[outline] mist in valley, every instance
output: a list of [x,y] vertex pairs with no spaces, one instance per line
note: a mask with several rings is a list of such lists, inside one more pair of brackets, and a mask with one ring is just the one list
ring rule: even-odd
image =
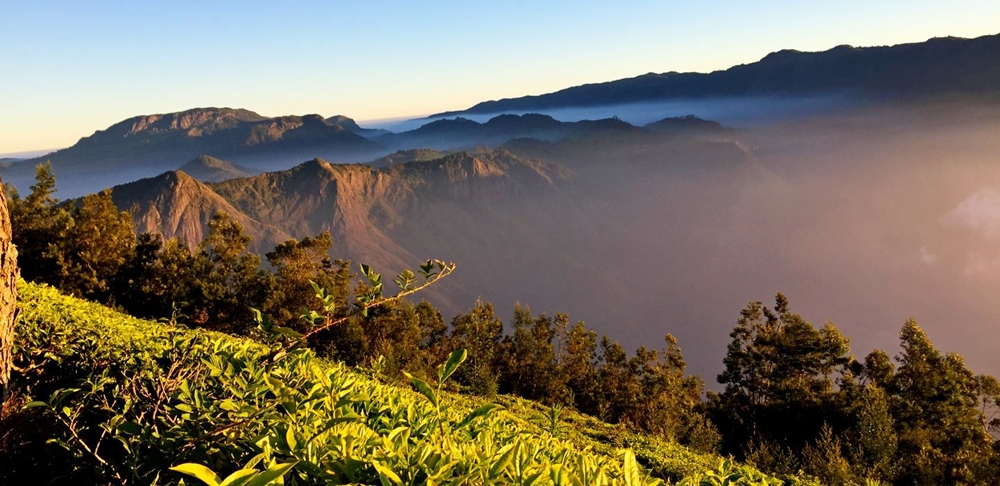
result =
[[[547,115],[564,122],[574,122],[584,120],[596,120],[615,117],[634,125],[641,126],[667,118],[694,115],[700,118],[712,120],[731,126],[744,127],[773,124],[794,118],[826,114],[843,113],[865,101],[847,92],[817,95],[781,96],[736,96],[693,98],[579,107],[563,107],[525,111],[506,111],[502,113],[520,115],[534,113]],[[412,130],[432,121],[459,117],[483,123],[501,113],[462,113],[457,115],[437,116],[399,120],[374,121],[371,126],[398,132]]]
[[1000,169],[1000,110],[994,105],[977,106],[964,102],[884,107],[759,126],[732,136],[650,146],[604,144],[599,140],[572,146],[508,143],[511,152],[566,165],[575,174],[557,189],[510,204],[488,234],[461,228],[483,226],[457,219],[441,225],[437,248],[414,246],[460,263],[449,301],[468,304],[481,295],[508,316],[515,301],[528,305],[536,312],[564,312],[630,347],[662,347],[666,332],[677,336],[692,373],[700,373],[712,386],[740,311],[750,300],[772,305],[776,292],[786,293],[794,310],[818,326],[830,320],[852,341],[852,353],[861,358],[875,347],[898,353],[898,332],[907,318],[915,318],[941,350],[961,353],[973,371],[1000,374],[996,332],[1000,316]]

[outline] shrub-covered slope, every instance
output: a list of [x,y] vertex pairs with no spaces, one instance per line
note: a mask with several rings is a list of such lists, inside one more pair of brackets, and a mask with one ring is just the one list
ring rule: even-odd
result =
[[550,409],[531,402],[501,396],[503,408],[487,406],[484,400],[443,392],[436,406],[434,389],[426,397],[406,387],[385,382],[376,371],[363,371],[320,360],[304,349],[278,355],[259,342],[128,317],[105,307],[64,296],[50,287],[22,283],[15,392],[0,420],[0,484],[22,484],[26,482],[164,484],[199,481],[170,468],[177,467],[211,481],[229,475],[230,484],[268,484],[269,479],[291,484],[649,484],[665,478],[699,485],[706,471],[732,476],[733,484],[782,484],[747,467],[732,465],[650,437],[640,436],[584,416]]

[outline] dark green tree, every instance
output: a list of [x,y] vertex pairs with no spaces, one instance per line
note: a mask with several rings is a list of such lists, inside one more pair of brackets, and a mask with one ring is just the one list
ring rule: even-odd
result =
[[330,232],[326,231],[318,235],[298,240],[293,239],[279,244],[275,249],[266,254],[267,261],[275,270],[275,285],[268,296],[263,310],[276,322],[284,326],[299,326],[303,324],[300,316],[310,311],[321,311],[321,301],[316,298],[313,283],[335,296],[340,312],[346,312],[349,290],[349,278],[341,278],[342,273],[349,273],[350,261],[332,261],[328,253],[332,245]]
[[511,322],[512,334],[504,337],[500,357],[502,373],[500,391],[504,393],[510,393],[551,405],[561,403],[567,395],[564,390],[565,386],[557,372],[557,361],[554,342],[557,331],[553,320],[544,314],[533,318],[530,308],[516,304]]
[[130,213],[119,211],[113,202],[110,189],[99,193],[85,196],[72,211],[72,222],[65,237],[52,242],[48,248],[59,248],[55,254],[58,271],[58,287],[65,292],[104,303],[112,302],[111,288],[114,278],[127,261],[132,260],[136,245],[136,236]]
[[50,162],[36,166],[35,184],[31,186],[31,193],[22,199],[11,186],[4,186],[8,194],[11,221],[13,234],[12,238],[19,251],[18,261],[22,277],[30,281],[44,282],[53,285],[59,285],[59,270],[60,248],[58,244],[66,239],[72,222],[69,210],[58,205],[58,199],[54,197],[56,190],[56,180]]
[[199,245],[192,262],[193,274],[192,285],[193,291],[188,304],[191,310],[187,317],[192,324],[245,335],[253,326],[251,308],[261,308],[273,284],[273,276],[260,269],[261,257],[248,251],[251,237],[246,235],[241,225],[224,212],[219,212],[213,216],[209,224],[209,234]]
[[455,376],[456,381],[467,387],[472,393],[487,396],[495,395],[498,390],[498,373],[496,367],[503,331],[502,321],[496,317],[492,303],[479,299],[468,313],[456,316],[452,321],[451,343],[456,349],[463,348],[468,349],[468,359],[458,371]]
[[742,311],[724,359],[725,370],[718,376],[718,382],[726,386],[724,392],[711,401],[712,419],[724,433],[726,452],[741,454],[749,443],[772,443],[779,449],[801,450],[808,443],[817,439],[824,424],[838,426],[847,420],[839,415],[834,385],[837,377],[845,373],[850,360],[848,356],[848,340],[830,323],[818,330],[798,315],[790,312],[787,297],[778,293],[773,311],[759,302],[752,302]]
[[992,446],[993,440],[984,424],[978,407],[981,383],[965,365],[962,356],[952,353],[942,355],[912,318],[905,323],[900,334],[902,353],[896,358],[899,366],[890,383],[891,407],[898,437],[898,455],[899,471],[896,482],[900,484],[996,484],[997,477],[992,476],[996,461],[996,454]]
[[[559,336],[558,363],[559,372],[571,395],[569,399],[578,410],[595,416],[599,414],[597,338],[597,333],[586,328],[583,322],[579,321],[573,327],[563,330]],[[568,316],[560,315],[556,318],[568,320]]]
[[123,308],[131,315],[139,317],[164,318],[170,316],[171,304],[172,300],[162,293],[154,293],[151,285],[157,277],[156,270],[164,244],[160,234],[142,233],[136,238],[135,249],[113,277],[110,290],[115,303]]

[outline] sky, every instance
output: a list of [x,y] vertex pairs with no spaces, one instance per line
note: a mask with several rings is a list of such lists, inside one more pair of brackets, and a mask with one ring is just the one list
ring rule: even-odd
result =
[[263,115],[344,114],[362,122],[419,116],[469,107],[480,101],[550,92],[571,86],[635,76],[649,72],[685,71],[708,72],[758,60],[769,52],[789,48],[812,52],[844,44],[867,46],[917,42],[940,36],[974,37],[1000,33],[1000,3],[995,0],[821,1],[534,1],[477,2],[459,1],[336,1],[93,1],[0,0],[0,155],[61,148],[128,117],[211,106],[247,108]]

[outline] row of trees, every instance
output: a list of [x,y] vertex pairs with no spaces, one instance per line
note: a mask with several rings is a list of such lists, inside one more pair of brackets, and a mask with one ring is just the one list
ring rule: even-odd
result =
[[830,484],[853,484],[870,477],[897,484],[1000,484],[1000,444],[995,439],[1000,423],[993,415],[1000,403],[1000,383],[992,376],[974,374],[956,353],[941,354],[913,319],[906,322],[900,331],[900,353],[893,361],[885,351],[875,350],[859,361],[849,354],[848,341],[832,323],[818,329],[790,310],[787,298],[779,293],[771,310],[756,301],[742,311],[724,360],[725,370],[717,380],[726,387],[721,394],[709,394],[709,415],[724,436],[723,450],[773,471],[790,473],[801,469],[818,476]]
[[[721,393],[706,393],[702,379],[685,374],[685,361],[675,339],[668,333],[662,350],[640,348],[633,353],[563,314],[534,316],[528,307],[517,306],[505,326],[489,302],[479,301],[447,323],[429,302],[394,301],[314,336],[309,343],[321,354],[354,365],[377,364],[385,374],[398,377],[402,369],[428,377],[453,348],[468,348],[470,357],[454,377],[464,390],[482,395],[513,394],[552,405],[568,406],[610,422],[621,423],[707,450],[717,449],[778,473],[808,472],[831,484],[852,484],[869,477],[896,484],[1000,484],[1000,447],[993,437],[1000,429],[990,415],[997,409],[1000,386],[995,378],[972,373],[957,354],[941,354],[913,320],[902,326],[899,356],[876,350],[859,360],[850,355],[849,342],[832,323],[818,328],[790,310],[789,301],[779,293],[772,309],[754,301],[740,313],[718,380],[725,388]],[[350,262],[328,257],[333,243],[329,233],[282,243],[262,258],[249,251],[250,238],[224,213],[211,219],[208,236],[195,249],[150,234],[136,235],[129,215],[116,209],[108,192],[86,197],[73,204],[57,204],[51,168],[41,166],[30,195],[22,198],[8,188],[13,233],[24,277],[56,286],[66,292],[119,307],[132,314],[241,334],[255,331],[250,307],[261,309],[281,325],[303,328],[302,313],[322,309],[310,281],[327,290],[345,313],[350,295],[367,290],[350,272]]]

